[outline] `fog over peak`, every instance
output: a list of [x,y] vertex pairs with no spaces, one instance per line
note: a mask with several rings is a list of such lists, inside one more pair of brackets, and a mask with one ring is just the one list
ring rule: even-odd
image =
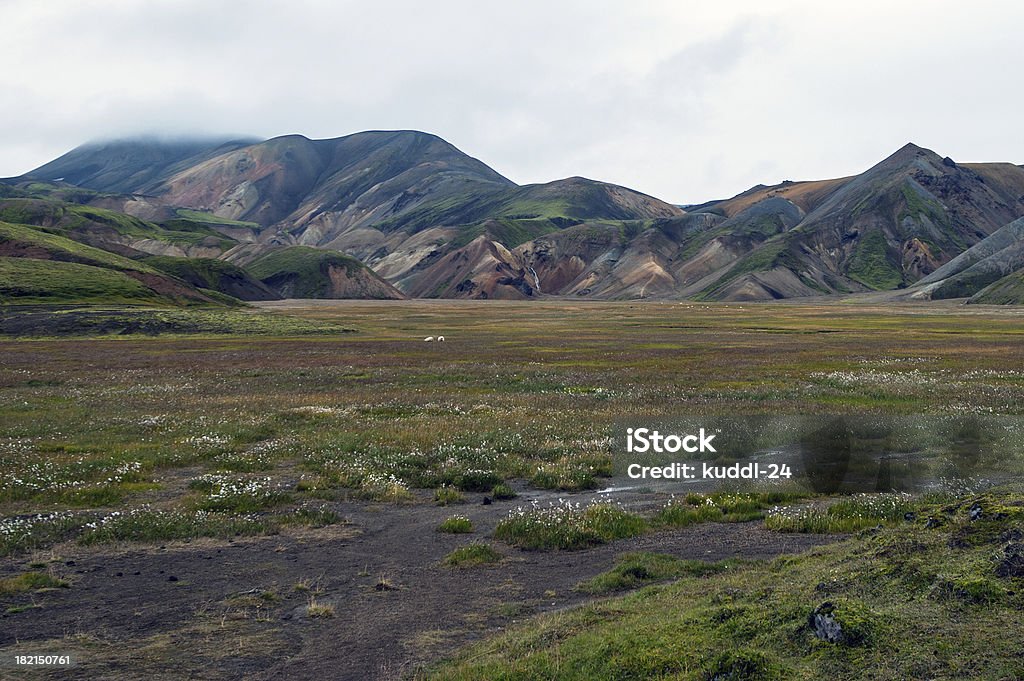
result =
[[1016,131],[1024,93],[1008,84],[1002,65],[1016,63],[1017,29],[1024,19],[1024,7],[1016,3],[895,3],[872,0],[842,7],[806,1],[705,3],[653,1],[635,7],[608,2],[525,2],[502,5],[455,0],[431,4],[263,0],[244,7],[225,1],[169,0],[92,3],[7,1],[4,6],[6,67],[0,75],[0,177],[22,174],[88,141],[157,135],[160,139],[266,138],[293,133],[329,139],[364,130],[413,129],[438,135],[520,184],[580,175],[628,186],[666,200],[687,203],[728,196],[761,182],[850,175],[863,170],[910,139],[958,161],[1024,161],[1024,140]]

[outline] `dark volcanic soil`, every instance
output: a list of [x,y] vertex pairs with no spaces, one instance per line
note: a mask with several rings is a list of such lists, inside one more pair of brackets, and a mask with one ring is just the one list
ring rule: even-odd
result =
[[[426,504],[404,505],[341,503],[335,505],[351,524],[232,542],[202,541],[158,547],[129,546],[98,549],[66,545],[40,556],[9,558],[0,563],[0,577],[26,570],[30,561],[50,558],[53,573],[71,582],[71,588],[0,597],[2,608],[28,604],[40,606],[0,616],[0,646],[5,656],[13,652],[74,652],[78,666],[50,673],[52,678],[112,678],[393,679],[410,673],[423,663],[449,656],[460,645],[496,631],[530,614],[568,607],[587,600],[572,587],[612,566],[618,553],[641,550],[712,561],[730,557],[758,559],[801,550],[830,541],[831,537],[769,533],[758,523],[727,524],[711,523],[616,542],[584,551],[526,552],[497,543],[506,558],[495,566],[461,570],[440,565],[441,558],[456,547],[488,538],[496,522],[521,500],[485,506],[475,503],[444,508]],[[435,531],[442,519],[457,513],[472,518],[476,530],[470,535],[446,535]],[[334,617],[310,618],[306,612],[311,598],[334,607]]]

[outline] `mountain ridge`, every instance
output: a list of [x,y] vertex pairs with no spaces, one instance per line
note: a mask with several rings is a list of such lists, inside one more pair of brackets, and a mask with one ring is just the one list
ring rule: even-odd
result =
[[[412,297],[530,297],[554,295],[606,298],[695,298],[709,300],[759,300],[910,288],[1024,213],[1024,168],[1010,163],[961,164],[910,142],[856,176],[755,186],[730,198],[681,208],[629,188],[576,176],[541,184],[519,185],[434,134],[403,130],[364,132],[320,141],[292,134],[252,143],[228,142],[215,148],[161,150],[139,154],[160,161],[144,173],[121,146],[116,154],[83,146],[37,169],[77,171],[100,194],[83,201],[169,225],[182,218],[196,222],[235,243],[200,255],[235,260],[231,253],[244,245],[246,255],[302,245],[353,256]],[[129,240],[119,246],[174,256],[165,244]]]

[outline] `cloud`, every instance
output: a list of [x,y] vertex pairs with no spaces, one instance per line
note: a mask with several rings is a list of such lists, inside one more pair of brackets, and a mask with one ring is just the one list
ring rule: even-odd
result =
[[1015,27],[1024,19],[1024,7],[1008,2],[866,2],[843,6],[803,1],[698,3],[651,0],[640,3],[524,0],[518,3],[484,3],[461,0],[368,2],[315,0],[234,2],[223,0],[108,0],[101,2],[7,0],[4,6],[6,67],[0,74],[0,176],[22,173],[89,139],[155,133],[338,136],[366,129],[415,128],[438,134],[521,184],[577,174],[615,182],[670,200],[688,202],[733,194],[759,182],[842,175],[862,170],[910,139],[962,160],[1024,160],[1024,146],[1016,120],[1024,95],[1006,80],[1017,60]]

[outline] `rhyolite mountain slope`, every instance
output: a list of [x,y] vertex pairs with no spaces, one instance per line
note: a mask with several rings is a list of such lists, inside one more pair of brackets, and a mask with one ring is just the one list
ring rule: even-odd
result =
[[[1010,164],[960,164],[914,145],[908,145],[859,176],[824,182],[792,183],[762,188],[702,209],[725,214],[730,220],[743,219],[745,230],[756,229],[762,235],[770,233],[773,219],[779,230],[733,264],[700,294],[711,299],[757,299],[904,288],[920,279],[1024,213],[1024,169]],[[711,246],[729,241],[738,231],[734,228],[708,242]],[[753,215],[760,207],[762,216]]]
[[[1024,214],[1024,168],[1010,164],[960,164],[910,143],[859,176],[756,187],[729,199],[683,209],[626,188],[577,177],[538,185],[518,186],[436,136],[412,131],[374,131],[328,140],[312,140],[295,135],[244,145],[232,145],[164,165],[127,186],[122,173],[104,187],[100,173],[87,176],[93,189],[108,193],[88,200],[89,204],[139,215],[194,220],[236,243],[214,255],[242,265],[262,253],[299,245],[352,255],[406,295],[416,297],[525,298],[541,295],[568,295],[607,298],[692,298],[716,300],[755,300],[907,288]],[[42,168],[59,168],[75,178],[73,163],[93,165],[85,151],[77,151]],[[309,285],[290,285],[288,291],[335,291],[317,274]],[[314,250],[296,252],[323,260]],[[319,266],[297,270],[320,273]]]
[[[680,208],[626,188],[580,178],[520,187],[436,136],[410,131],[360,133],[332,140],[312,140],[295,135],[231,149],[186,168],[175,165],[129,188],[121,207],[125,212],[158,218],[155,206],[169,207],[188,218],[206,221],[232,239],[272,247],[302,245],[335,250],[352,255],[412,295],[459,295],[480,297],[493,293],[503,277],[482,272],[479,282],[454,281],[454,272],[437,274],[436,262],[451,254],[462,263],[472,253],[475,269],[486,269],[490,251],[512,248],[536,237],[591,220],[619,222],[683,216]],[[534,295],[533,289],[512,285],[515,297]],[[105,187],[93,182],[94,190],[124,191],[124,185]],[[102,205],[116,208],[117,197],[104,196]],[[27,175],[40,179],[41,170],[54,167],[52,163]],[[488,246],[480,251],[475,243],[481,236]],[[89,160],[71,152],[80,163]],[[231,224],[213,224],[218,219]]]
[[[1024,217],[1003,227],[919,281],[913,288],[912,297],[938,299],[972,297],[972,302],[1021,302],[1019,295],[1019,275],[1024,269]],[[991,291],[985,291],[989,286],[995,286]]]

